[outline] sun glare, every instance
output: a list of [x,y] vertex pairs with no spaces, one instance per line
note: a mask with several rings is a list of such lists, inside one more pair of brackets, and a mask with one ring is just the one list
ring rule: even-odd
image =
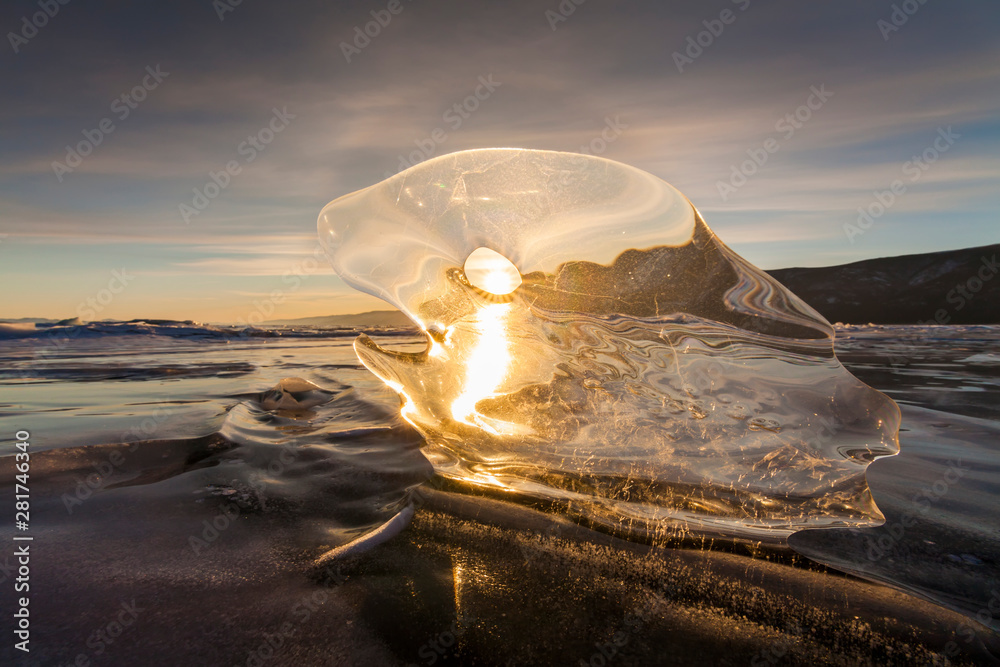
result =
[[522,281],[520,273],[513,263],[502,255],[486,247],[481,247],[470,253],[463,268],[467,278],[471,284],[489,293],[496,295],[505,295],[509,294],[519,287]]

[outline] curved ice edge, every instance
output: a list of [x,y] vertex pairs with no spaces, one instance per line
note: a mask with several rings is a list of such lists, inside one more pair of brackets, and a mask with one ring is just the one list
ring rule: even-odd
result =
[[412,520],[414,513],[414,506],[411,502],[392,518],[377,528],[346,544],[335,548],[327,552],[315,560],[314,565],[323,565],[335,560],[342,560],[366,552],[374,547],[387,541],[401,532]]

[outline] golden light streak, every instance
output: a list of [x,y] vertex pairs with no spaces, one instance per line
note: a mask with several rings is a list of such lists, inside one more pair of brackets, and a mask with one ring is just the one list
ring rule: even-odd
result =
[[508,303],[488,304],[479,310],[476,317],[476,327],[479,335],[475,346],[470,352],[466,366],[465,382],[462,393],[452,404],[452,417],[458,421],[481,428],[495,434],[496,430],[477,416],[475,405],[482,399],[496,395],[496,391],[508,374],[511,362],[510,345],[507,335],[507,318],[512,304]]

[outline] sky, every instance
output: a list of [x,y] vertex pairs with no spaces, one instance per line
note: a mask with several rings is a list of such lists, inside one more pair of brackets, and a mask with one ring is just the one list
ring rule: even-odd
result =
[[167,318],[214,322],[245,322],[365,311],[388,306],[345,285],[331,270],[316,243],[316,217],[328,201],[373,184],[424,158],[472,148],[517,147],[593,153],[649,171],[684,192],[723,241],[758,267],[823,266],[877,257],[984,245],[1000,241],[1000,8],[995,0],[819,1],[604,2],[600,0],[505,2],[406,0],[359,2],[228,0],[157,3],[16,0],[0,7],[0,84],[0,317]]

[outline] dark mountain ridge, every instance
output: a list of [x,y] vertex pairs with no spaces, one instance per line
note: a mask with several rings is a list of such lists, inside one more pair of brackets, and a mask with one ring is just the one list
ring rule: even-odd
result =
[[832,322],[891,324],[1000,324],[1000,264],[1000,243],[980,247],[866,260],[837,266],[813,268],[787,268],[767,272]]

